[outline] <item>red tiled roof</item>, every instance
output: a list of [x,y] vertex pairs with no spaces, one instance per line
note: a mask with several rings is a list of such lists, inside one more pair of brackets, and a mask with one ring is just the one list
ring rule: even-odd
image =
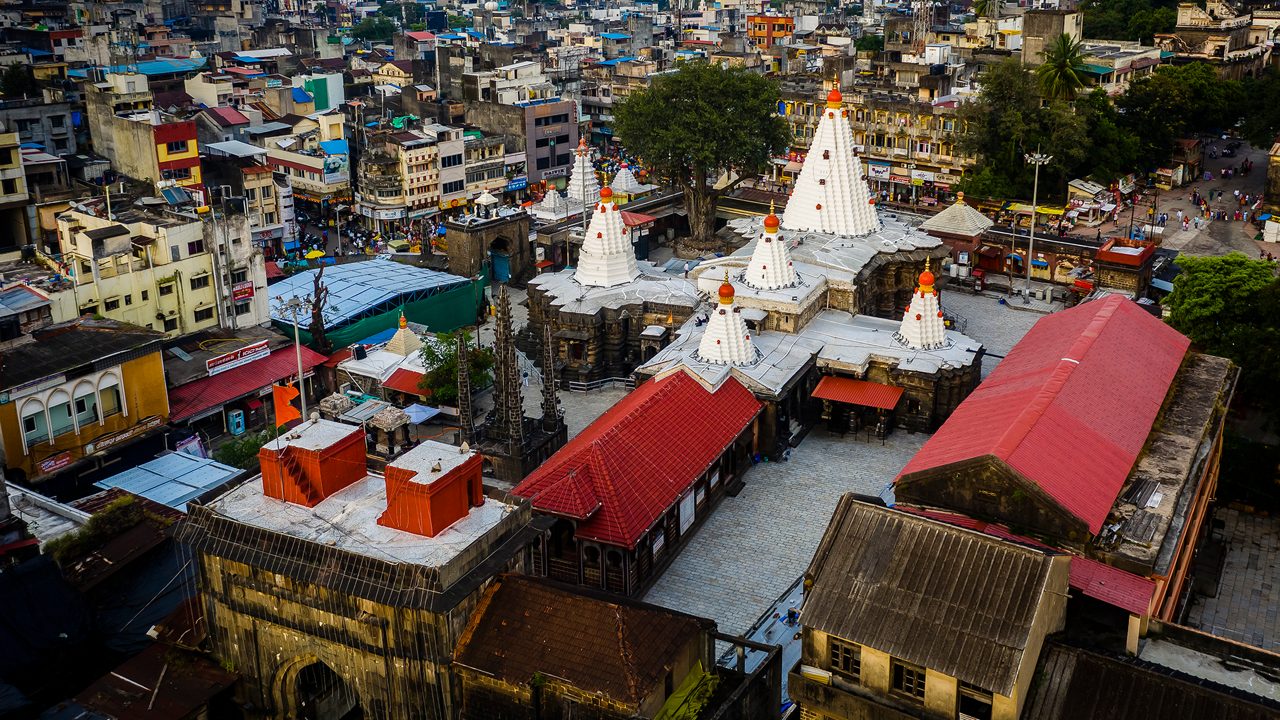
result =
[[267,261],[264,263],[265,267],[265,274],[267,279],[272,279],[285,276],[284,273],[275,261]]
[[382,384],[384,388],[388,388],[416,396],[428,394],[429,391],[419,387],[419,383],[425,376],[421,373],[403,368],[399,368]]
[[436,38],[433,33],[426,31],[414,31],[412,32],[405,33],[406,36],[416,41],[420,42],[430,40]]
[[328,368],[336,368],[340,362],[350,358],[353,356],[353,351],[349,348],[344,348],[336,351],[328,357],[328,359],[322,364]]
[[903,388],[857,379],[833,376],[823,376],[812,393],[812,397],[848,404],[891,410],[895,408],[903,393]]
[[632,549],[645,532],[672,506],[753,420],[763,406],[736,379],[730,378],[712,393],[684,371],[638,386],[531,474],[513,492],[529,499],[537,510],[579,519],[577,536]]
[[1151,580],[1133,574],[1092,559],[1074,556],[1070,560],[1069,585],[1079,590],[1085,595],[1140,616],[1147,615],[1150,611],[1150,603],[1155,590],[1155,583]]
[[621,214],[625,227],[633,227],[655,222],[657,218],[650,215],[622,210]]
[[220,126],[227,127],[238,125],[246,125],[250,124],[250,120],[245,115],[235,108],[227,107],[212,107],[205,110]]
[[[170,392],[171,421],[180,422],[211,408],[217,407],[244,396],[297,373],[297,362],[294,348],[290,346],[276,350],[268,356],[244,365],[173,388]],[[307,348],[301,347],[304,373],[325,362],[326,357]]]
[[904,468],[895,483],[913,474],[987,456],[998,458],[1097,534],[1140,453],[1189,344],[1189,340],[1123,297],[1112,296],[1042,318],[994,371],[959,407]]

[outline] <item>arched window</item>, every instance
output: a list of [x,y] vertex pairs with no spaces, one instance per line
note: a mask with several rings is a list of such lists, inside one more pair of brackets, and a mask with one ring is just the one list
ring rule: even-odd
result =
[[46,401],[46,405],[50,437],[55,438],[61,435],[73,432],[75,428],[72,415],[71,396],[66,390],[58,389],[50,393]]
[[97,390],[93,383],[86,380],[82,380],[76,384],[72,394],[74,422],[78,432],[85,427],[99,421],[98,408],[99,407]]
[[20,413],[24,442],[24,446],[27,448],[49,439],[48,426],[44,405],[37,398],[28,398],[20,405]]

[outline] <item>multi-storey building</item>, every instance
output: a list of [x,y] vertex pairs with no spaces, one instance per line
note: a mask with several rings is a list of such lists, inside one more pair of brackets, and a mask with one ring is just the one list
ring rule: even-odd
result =
[[792,37],[795,30],[795,21],[793,17],[761,14],[748,15],[747,22],[747,39],[751,45],[762,48],[769,48]]
[[40,98],[28,99],[6,99],[0,102],[0,123],[6,131],[18,133],[20,143],[35,143],[53,155],[75,154],[78,148],[70,102],[47,102]]
[[193,121],[178,119],[154,108],[146,76],[133,73],[109,73],[102,83],[87,84],[85,95],[86,108],[95,151],[107,158],[115,169],[130,177],[155,183],[166,181],[201,193],[203,184],[201,173],[196,126]]
[[100,316],[160,331],[173,337],[219,325],[214,257],[209,250],[203,226],[199,220],[149,214],[138,210],[113,208],[114,221],[72,209],[58,217],[59,243],[66,274],[75,279],[71,289],[52,294],[54,321],[70,320],[83,315]]
[[26,209],[29,197],[18,133],[12,132],[0,133],[0,255],[16,253],[29,242],[26,217]]
[[335,112],[327,112],[305,117],[287,116],[292,122],[283,134],[260,135],[258,142],[267,148],[268,162],[272,169],[288,176],[293,189],[294,199],[311,210],[320,213],[327,213],[337,204],[351,201],[349,154],[342,114]]
[[508,189],[506,139],[500,136],[484,136],[472,130],[464,134],[466,185],[467,199],[472,200],[484,192],[489,192],[497,196]]
[[7,477],[37,484],[51,479],[56,474],[78,475],[81,479],[104,465],[130,444],[160,433],[169,413],[162,358],[164,334],[114,320],[79,318],[30,332],[29,341],[5,350],[5,364],[0,370],[0,434]]
[[244,211],[253,245],[264,249],[272,258],[282,255],[285,245],[294,239],[297,231],[285,217],[282,199],[282,188],[288,186],[287,178],[272,171],[266,160],[266,149],[235,142],[220,142],[203,146],[206,152],[202,160],[210,188],[226,186],[227,196],[243,198]]

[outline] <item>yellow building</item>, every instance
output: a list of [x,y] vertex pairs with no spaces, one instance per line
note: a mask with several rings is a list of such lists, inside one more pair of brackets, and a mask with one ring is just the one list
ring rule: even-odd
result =
[[177,119],[154,108],[146,76],[133,74],[108,74],[103,82],[86,85],[85,100],[87,117],[96,152],[111,161],[113,168],[130,177],[155,183],[168,182],[198,191],[204,183],[201,174],[196,126],[194,121]]
[[373,74],[373,80],[376,85],[392,85],[403,89],[413,84],[412,61],[406,60],[384,62]]
[[199,220],[154,215],[133,209],[114,212],[116,222],[73,210],[58,216],[58,236],[66,273],[76,278],[71,290],[54,293],[53,318],[58,322],[85,315],[101,316],[178,336],[219,325],[215,294],[219,285],[213,255],[206,246],[204,227]]
[[1018,720],[1046,637],[1064,627],[1070,559],[894,509],[863,503],[848,495],[842,498],[805,576],[807,591],[802,613],[802,650],[800,663],[790,670],[788,688],[804,719],[861,718],[971,717],[986,720]]
[[30,342],[5,350],[5,362],[0,371],[0,433],[8,478],[39,482],[57,473],[83,474],[101,466],[130,444],[159,433],[168,417],[169,411],[161,353],[164,334],[110,320],[84,318],[34,331]]
[[0,256],[6,253],[17,253],[28,241],[26,211],[29,200],[29,194],[21,156],[19,134],[15,132],[0,133]]

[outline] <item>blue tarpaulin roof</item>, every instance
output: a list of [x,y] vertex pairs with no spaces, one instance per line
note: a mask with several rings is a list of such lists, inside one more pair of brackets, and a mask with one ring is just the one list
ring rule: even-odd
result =
[[441,413],[441,411],[437,408],[414,403],[403,409],[413,423],[418,424],[422,423]]
[[601,37],[605,39],[616,40],[621,40],[630,39],[631,36],[623,33],[604,32],[606,33],[601,33]]
[[326,154],[333,155],[340,155],[349,153],[347,140],[331,140],[329,141],[323,141],[319,143],[320,147]]
[[292,98],[295,103],[303,103],[310,102],[314,99],[309,93],[301,88],[296,87],[292,89]]
[[224,484],[241,473],[239,469],[197,456],[174,452],[95,483],[96,487],[105,489],[119,487],[133,494],[185,512],[187,503]]
[[[146,76],[183,73],[202,68],[207,62],[207,58],[185,58],[181,59],[169,58],[141,62],[134,65],[117,65],[109,67],[108,72],[117,73],[127,72],[131,68]],[[74,77],[88,77],[91,68],[68,69],[68,75]]]

